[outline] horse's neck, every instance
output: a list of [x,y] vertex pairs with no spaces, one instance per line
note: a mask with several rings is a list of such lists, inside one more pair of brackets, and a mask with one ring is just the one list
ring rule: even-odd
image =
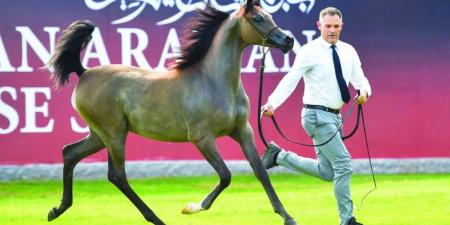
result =
[[203,76],[209,76],[218,82],[231,88],[236,90],[240,83],[240,71],[243,48],[243,44],[238,32],[237,25],[235,19],[226,19],[216,34],[211,46],[202,63],[203,71],[207,71]]

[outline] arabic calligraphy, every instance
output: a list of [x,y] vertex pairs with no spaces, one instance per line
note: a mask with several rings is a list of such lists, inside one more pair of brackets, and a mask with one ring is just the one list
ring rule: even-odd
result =
[[[160,10],[162,6],[165,7],[178,10],[178,12],[167,18],[160,20],[155,24],[159,26],[173,23],[182,18],[185,14],[200,9],[204,9],[208,3],[220,11],[229,12],[235,10],[240,7],[240,0],[226,1],[229,3],[219,3],[218,0],[127,0],[84,0],[87,7],[92,10],[101,10],[119,1],[119,9],[127,14],[126,15],[111,22],[113,24],[121,24],[129,22],[133,20],[141,14],[143,13],[144,9],[148,6],[152,7],[156,11]],[[315,4],[315,0],[261,0],[260,3],[263,8],[269,13],[274,13],[279,11],[280,9],[286,12],[290,11],[293,6],[297,6],[298,10],[302,13],[308,14]]]

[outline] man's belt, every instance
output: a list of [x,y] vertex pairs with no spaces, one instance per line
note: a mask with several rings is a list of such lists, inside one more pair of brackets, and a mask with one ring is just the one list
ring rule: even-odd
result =
[[316,105],[314,105],[304,104],[303,108],[311,109],[315,109],[324,111],[335,114],[339,114],[340,112],[340,110],[338,109],[329,108],[324,106]]

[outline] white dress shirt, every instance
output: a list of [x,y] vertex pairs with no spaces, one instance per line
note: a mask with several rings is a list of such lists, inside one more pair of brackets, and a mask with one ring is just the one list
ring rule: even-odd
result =
[[[303,46],[296,57],[292,68],[282,79],[274,91],[269,97],[268,104],[272,105],[274,109],[278,108],[293,92],[303,76],[305,85],[303,99],[303,104],[319,105],[335,109],[340,109],[344,103],[342,100],[334,69],[331,44],[327,42],[321,37],[320,37]],[[351,45],[339,40],[335,45],[341,64],[343,75],[347,85],[350,81],[356,90],[364,90],[368,92],[369,96],[371,95],[371,87],[361,68],[361,63],[358,55],[356,51]]]

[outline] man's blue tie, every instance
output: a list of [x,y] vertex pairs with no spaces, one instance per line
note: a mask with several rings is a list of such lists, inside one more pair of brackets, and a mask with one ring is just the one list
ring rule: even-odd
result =
[[348,88],[344,79],[343,76],[341,65],[338,54],[337,55],[336,49],[336,45],[331,45],[332,50],[333,60],[335,71],[336,76],[340,91],[342,100],[346,103],[348,103],[350,99],[350,95],[348,89]]

